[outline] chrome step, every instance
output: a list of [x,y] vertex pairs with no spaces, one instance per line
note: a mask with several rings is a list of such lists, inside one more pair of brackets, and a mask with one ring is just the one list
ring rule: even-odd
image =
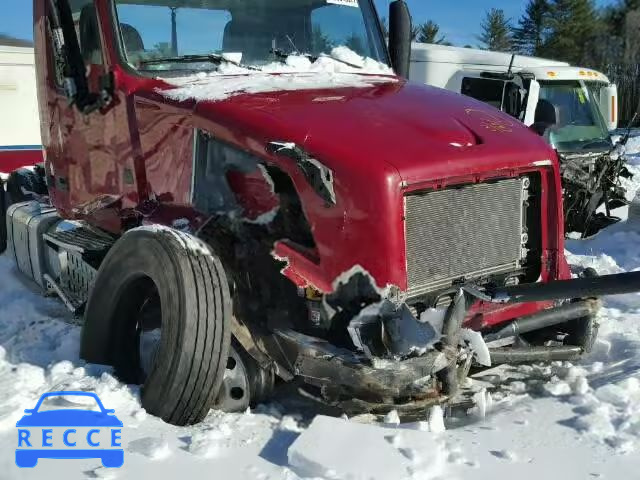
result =
[[105,234],[98,233],[86,227],[78,226],[80,227],[70,230],[49,232],[44,235],[44,239],[49,243],[57,246],[65,250],[82,255],[88,254],[89,255],[93,254],[104,255],[115,242],[115,239],[109,237]]

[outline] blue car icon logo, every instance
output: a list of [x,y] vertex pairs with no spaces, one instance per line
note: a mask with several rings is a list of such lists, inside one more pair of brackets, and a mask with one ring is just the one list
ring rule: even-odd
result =
[[[35,468],[39,459],[100,459],[104,467],[111,468],[122,467],[124,460],[124,454],[121,437],[123,424],[114,414],[114,410],[106,409],[95,393],[80,391],[47,392],[42,395],[34,408],[25,410],[26,414],[17,422],[18,434],[18,444],[16,450],[16,463],[19,468]],[[91,408],[73,408],[78,406]],[[68,408],[55,408],[60,406]]]

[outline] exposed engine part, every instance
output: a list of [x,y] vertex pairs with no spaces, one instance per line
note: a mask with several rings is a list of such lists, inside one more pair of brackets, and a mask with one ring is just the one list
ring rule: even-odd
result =
[[365,307],[349,324],[347,329],[356,349],[370,358],[385,358],[390,356],[396,358],[404,358],[410,355],[420,355],[440,340],[440,332],[437,332],[431,324],[418,321],[406,304],[398,307],[387,299]]
[[486,291],[495,303],[522,303],[534,301],[555,300],[563,300],[569,298],[594,298],[602,296],[625,294],[637,292],[640,288],[640,272],[627,272],[629,273],[607,275],[589,278],[581,278],[569,280],[559,280],[546,283],[540,283],[509,286],[490,289]]
[[273,141],[269,143],[267,148],[270,153],[278,155],[282,155],[295,160],[308,182],[323,200],[329,204],[336,205],[336,196],[334,188],[333,171],[312,156],[300,147],[291,142]]
[[193,203],[199,211],[211,214],[227,214],[241,216],[242,208],[238,203],[235,195],[228,182],[227,175],[229,171],[248,173],[258,170],[258,162],[254,156],[230,146],[212,137],[206,132],[195,130],[194,135],[194,152],[192,186],[191,194]]
[[567,361],[577,360],[584,352],[583,348],[576,346],[538,346],[536,347],[490,349],[492,364],[496,365],[503,364],[512,364],[536,362]]
[[232,328],[233,338],[238,342],[240,346],[253,360],[260,369],[272,372],[280,378],[286,381],[292,380],[293,376],[290,370],[281,365],[277,360],[281,356],[267,353],[269,349],[269,345],[273,343],[271,335],[265,331],[263,333],[258,326],[253,325],[251,329],[234,317],[232,320]]
[[565,304],[557,308],[553,309],[544,310],[528,316],[522,317],[497,331],[488,334],[484,336],[484,340],[488,343],[512,337],[531,332],[555,325],[558,325],[579,318],[596,315],[601,306],[601,301],[594,299],[589,299]]
[[[625,166],[625,161],[622,155],[613,155],[607,152],[571,153],[559,152],[560,160],[560,168],[564,189],[565,232],[581,232],[583,239],[616,222],[620,219],[611,215],[611,210],[628,204],[625,190],[620,183],[620,178],[630,178],[631,175]],[[604,205],[606,213],[598,213],[597,209]]]
[[368,402],[396,403],[400,400],[422,399],[437,393],[425,386],[434,374],[449,365],[452,359],[447,358],[446,353],[435,350],[431,350],[421,357],[415,357],[400,361],[389,361],[381,360],[372,363],[365,355],[337,347],[322,339],[308,336],[291,330],[275,331],[281,351],[286,353],[296,375],[300,376],[308,383],[320,388],[326,401],[333,403],[355,398]]
[[405,303],[400,309],[395,311],[393,315],[385,315],[382,320],[383,334],[383,342],[387,350],[391,355],[399,357],[405,357],[413,354],[419,355],[432,348],[435,343],[440,341],[441,333],[436,331],[434,327],[428,322],[420,322],[412,313]]
[[439,374],[442,384],[442,388],[444,395],[453,396],[458,392],[458,359],[461,330],[464,319],[467,311],[465,293],[460,289],[456,294],[448,310],[443,324],[442,341],[442,349],[446,356],[450,361],[449,365]]

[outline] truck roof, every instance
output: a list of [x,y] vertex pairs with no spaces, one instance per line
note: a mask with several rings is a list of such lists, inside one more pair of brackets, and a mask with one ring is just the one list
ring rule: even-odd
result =
[[[512,54],[485,50],[414,42],[411,51],[411,60],[417,62],[429,62],[471,64],[491,66],[496,66],[508,68],[512,58]],[[536,67],[559,66],[569,66],[569,63],[536,57],[516,55],[514,66],[520,68]]]
[[[496,72],[503,72],[507,70],[512,60],[512,54],[478,49],[457,47],[433,44],[413,43],[411,53],[411,62],[419,62],[457,64],[473,70],[482,70]],[[520,55],[516,55],[512,67],[513,71],[531,73],[539,80],[553,81],[572,80],[580,79],[580,80],[609,83],[609,79],[602,73],[591,69],[572,66],[568,63],[544,58]]]

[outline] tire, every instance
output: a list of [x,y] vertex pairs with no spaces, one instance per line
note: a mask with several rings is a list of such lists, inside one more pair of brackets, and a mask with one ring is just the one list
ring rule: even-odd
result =
[[[125,234],[111,249],[101,265],[86,308],[81,345],[81,356],[91,363],[112,363],[119,378],[128,383],[143,383],[141,395],[142,406],[150,413],[173,425],[187,425],[197,423],[204,418],[215,401],[222,382],[228,357],[231,333],[230,320],[232,314],[230,296],[224,270],[219,260],[212,255],[205,244],[187,234],[167,229],[157,231],[137,229]],[[141,320],[137,317],[149,302],[143,299],[158,298],[161,312],[161,337],[152,370],[143,375],[139,348]]]
[[8,209],[7,200],[7,195],[5,191],[4,183],[0,178],[0,254],[4,253],[7,247],[7,238],[6,217],[7,207]]
[[34,200],[35,196],[33,194],[40,196],[47,195],[48,190],[43,176],[29,169],[21,168],[11,173],[7,181],[7,192],[12,203]]

